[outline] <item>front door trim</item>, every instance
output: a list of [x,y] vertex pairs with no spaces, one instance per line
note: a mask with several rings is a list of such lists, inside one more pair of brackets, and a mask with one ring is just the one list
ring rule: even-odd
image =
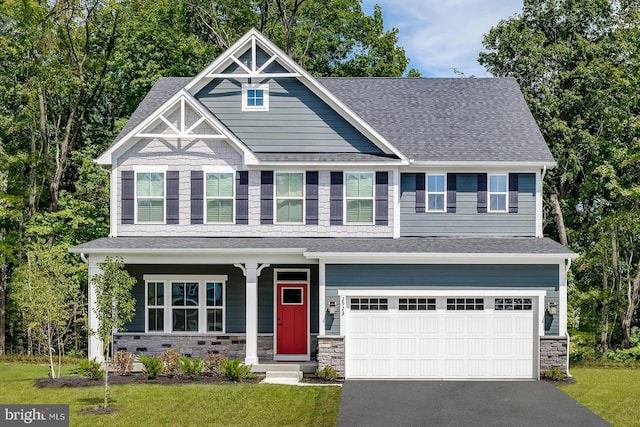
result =
[[[279,268],[274,270],[273,283],[273,331],[273,338],[274,360],[281,361],[310,361],[310,278],[311,270],[302,268]],[[307,326],[306,337],[306,354],[297,354],[293,355],[287,354],[278,354],[277,333],[278,303],[278,284],[306,285],[304,287],[306,291],[305,296]],[[306,273],[307,280],[278,280],[278,272],[302,272]]]

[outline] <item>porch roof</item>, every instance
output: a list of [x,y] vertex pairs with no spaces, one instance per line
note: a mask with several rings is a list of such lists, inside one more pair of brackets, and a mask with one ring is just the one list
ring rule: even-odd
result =
[[70,248],[71,253],[101,254],[138,253],[148,251],[166,253],[176,251],[181,253],[190,252],[227,253],[237,251],[249,252],[255,250],[284,253],[298,253],[314,259],[319,255],[352,254],[426,254],[453,255],[471,254],[484,255],[499,254],[552,256],[563,258],[577,258],[576,254],[560,244],[548,238],[482,237],[439,237],[367,238],[329,238],[315,237],[311,238],[249,237],[116,237],[98,239]]

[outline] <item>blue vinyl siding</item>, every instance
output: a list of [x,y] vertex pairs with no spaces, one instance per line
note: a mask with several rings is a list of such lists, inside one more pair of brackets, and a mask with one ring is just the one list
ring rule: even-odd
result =
[[477,174],[457,174],[456,213],[432,212],[416,212],[416,174],[404,172],[401,176],[400,223],[402,237],[414,236],[418,237],[433,236],[476,235],[535,236],[536,215],[535,192],[535,174],[518,174],[518,213],[477,213]]
[[260,152],[357,152],[381,154],[383,152],[295,78],[281,78],[276,81],[272,79],[252,83],[269,83],[269,111],[259,111],[243,112],[241,108],[242,83],[237,80],[223,79],[215,79],[199,92],[195,97],[202,103],[253,151]]
[[[559,265],[415,265],[411,264],[369,265],[348,264],[344,265],[326,265],[326,287],[325,292],[326,306],[331,301],[338,301],[338,293],[339,289],[381,288],[410,290],[511,289],[527,289],[546,290],[545,304],[551,301],[558,301],[559,274]],[[339,335],[340,322],[339,315],[327,316],[326,333],[330,335]],[[545,335],[558,335],[558,315],[545,324]]]

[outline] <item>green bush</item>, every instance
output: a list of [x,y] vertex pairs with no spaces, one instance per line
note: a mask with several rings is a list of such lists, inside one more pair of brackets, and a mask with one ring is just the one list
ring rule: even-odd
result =
[[561,381],[565,379],[565,373],[557,366],[553,366],[549,369],[544,371],[543,373],[543,377],[550,380],[555,381]]
[[101,363],[94,359],[90,360],[89,359],[85,359],[80,362],[80,365],[78,371],[80,375],[88,377],[91,380],[98,380],[104,378],[104,372],[101,368]]
[[336,369],[329,365],[325,365],[322,369],[317,369],[316,372],[316,377],[326,381],[336,381],[338,377],[338,373],[337,373]]
[[164,355],[160,356],[163,365],[162,372],[164,375],[170,377],[179,376],[181,372],[179,363],[180,357],[179,353],[172,349],[167,349]]
[[180,368],[182,375],[186,376],[193,380],[199,380],[205,368],[205,364],[201,358],[189,358],[185,356],[181,356],[179,360]]
[[604,359],[611,361],[617,362],[621,362],[634,361],[640,360],[640,346],[627,349],[622,349],[608,350],[604,355]]
[[238,358],[233,360],[229,360],[225,359],[221,361],[221,366],[223,375],[230,381],[238,382],[242,382],[243,379],[254,378],[255,377],[251,371],[251,365],[243,365],[241,359]]
[[163,368],[162,360],[160,357],[154,356],[148,357],[142,354],[140,360],[143,365],[143,369],[142,373],[148,379],[154,379],[158,377],[161,373]]

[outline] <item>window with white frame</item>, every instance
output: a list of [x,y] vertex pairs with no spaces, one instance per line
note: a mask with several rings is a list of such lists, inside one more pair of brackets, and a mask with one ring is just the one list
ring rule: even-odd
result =
[[374,204],[374,173],[354,173],[346,172],[345,179],[346,223],[365,223],[369,224],[373,223],[374,216],[373,212]]
[[205,195],[206,199],[206,223],[233,223],[234,213],[234,173],[206,173]]
[[141,223],[146,222],[159,223],[163,223],[165,219],[165,176],[164,172],[138,172],[136,175],[136,198],[137,222]]
[[242,111],[269,111],[269,84],[243,84],[242,89]]
[[445,212],[445,175],[427,175],[427,210],[434,212]]
[[164,286],[165,286],[164,282],[158,281],[147,282],[147,309],[148,331],[164,331]]
[[489,190],[488,188],[489,208],[489,212],[507,212],[507,196],[508,192],[507,183],[507,175],[489,175]]
[[225,329],[224,314],[224,305],[226,276],[165,276],[145,275],[147,304],[146,313],[147,331],[168,333],[175,332],[199,333],[216,332],[223,333]]
[[276,223],[303,223],[304,217],[304,173],[285,173],[277,172],[275,179],[275,195]]

